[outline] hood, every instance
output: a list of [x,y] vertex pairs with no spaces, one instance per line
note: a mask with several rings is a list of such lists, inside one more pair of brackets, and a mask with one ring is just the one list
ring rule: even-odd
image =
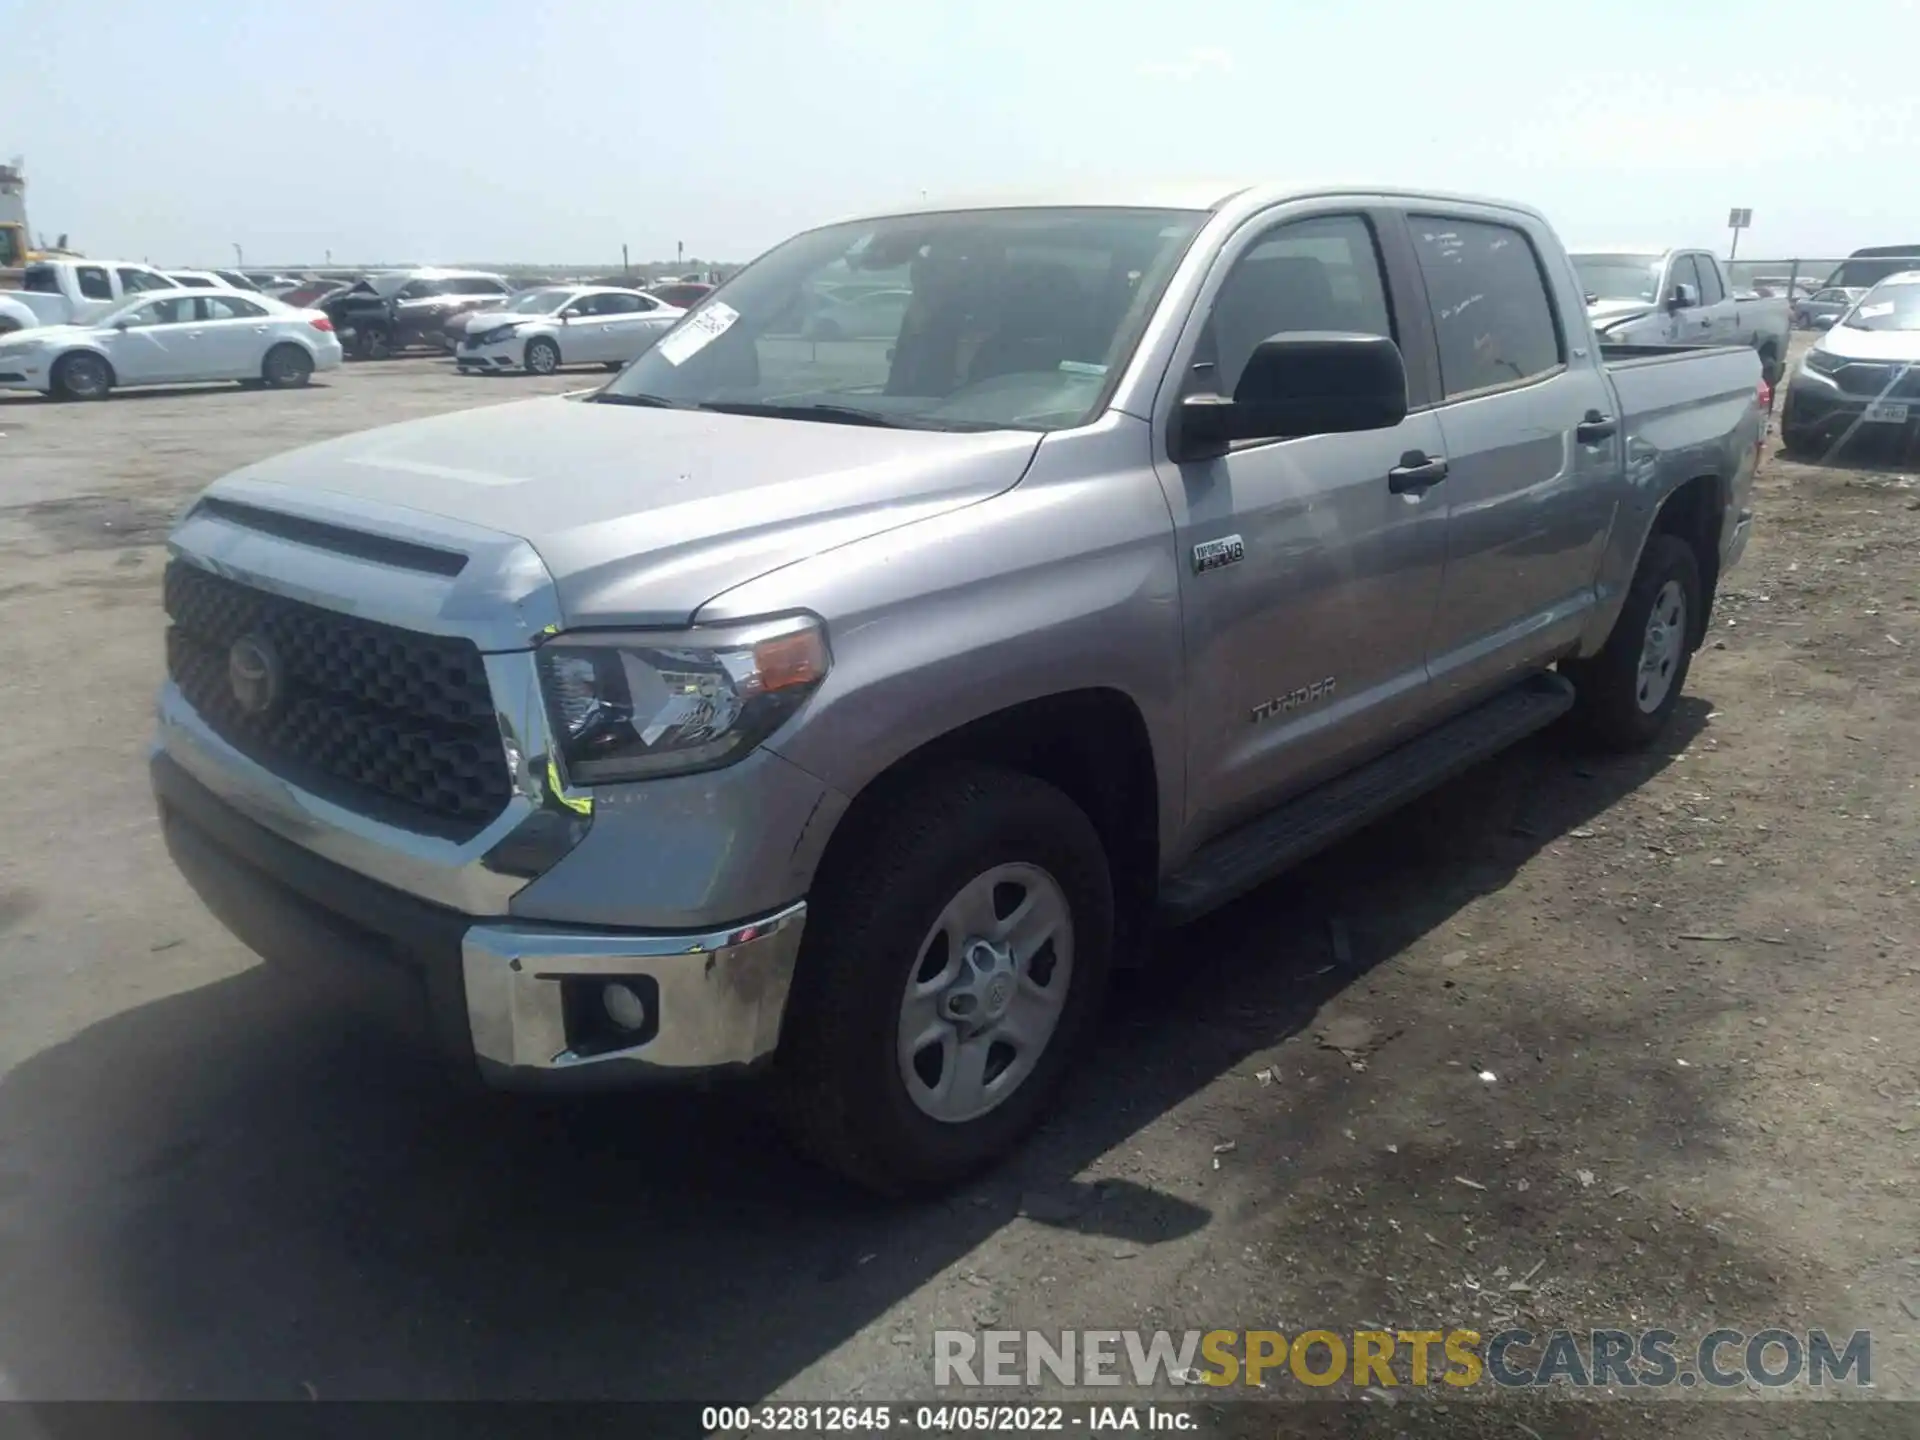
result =
[[[443,328],[450,333],[457,334],[464,333],[472,322],[484,320],[489,323],[497,322],[508,318],[505,308],[497,303],[490,304],[450,316]],[[528,317],[513,316],[514,320]]]
[[991,497],[1019,481],[1041,438],[1028,432],[955,433],[878,428],[581,402],[556,397],[504,404],[362,432],[276,457],[230,475],[209,491],[272,507],[278,493],[302,513],[361,530],[379,531],[378,513],[398,507],[419,517],[444,517],[449,535],[478,528],[529,542],[554,579],[560,609],[569,625],[671,625],[688,623],[703,604],[726,589],[817,553]]
[[98,327],[88,324],[50,324],[34,326],[0,337],[0,349],[26,349],[27,342],[40,343],[66,343],[92,336]]
[[1920,331],[1870,331],[1837,325],[1824,333],[1813,348],[1833,355],[1842,359],[1920,363]]
[[1652,314],[1658,308],[1653,301],[1630,300],[1599,300],[1588,305],[1587,312],[1591,321],[1596,327]]

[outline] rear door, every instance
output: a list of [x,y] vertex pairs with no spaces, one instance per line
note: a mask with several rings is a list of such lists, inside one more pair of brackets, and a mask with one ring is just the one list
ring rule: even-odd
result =
[[1407,223],[1433,317],[1444,399],[1436,411],[1448,458],[1449,522],[1444,586],[1426,648],[1436,704],[1449,708],[1469,702],[1553,657],[1577,636],[1593,597],[1600,546],[1608,527],[1621,444],[1612,391],[1589,348],[1589,330],[1581,320],[1582,298],[1551,234],[1536,217],[1491,206],[1446,205],[1410,212]]
[[599,358],[607,363],[626,363],[645,351],[656,337],[671,325],[671,317],[660,314],[662,307],[657,300],[637,294],[616,293],[603,296],[605,348]]
[[[1441,589],[1449,483],[1395,481],[1395,469],[1445,473],[1430,330],[1403,228],[1393,212],[1359,201],[1284,204],[1253,218],[1223,247],[1183,333],[1158,403],[1156,469],[1175,519],[1187,661],[1189,834],[1201,841],[1403,734],[1425,706],[1424,642]],[[1400,426],[1379,431],[1236,443],[1223,457],[1179,463],[1166,454],[1166,427],[1187,393],[1231,394],[1255,345],[1288,331],[1342,331],[1389,335],[1408,359],[1411,410]]]
[[1700,279],[1701,308],[1707,322],[1703,330],[1692,337],[1725,344],[1750,343],[1752,337],[1743,333],[1742,317],[1738,303],[1728,291],[1717,258],[1708,252],[1695,252],[1694,257],[1696,269]]
[[273,337],[268,311],[255,301],[238,295],[204,294],[195,299],[203,321],[198,339],[203,351],[205,379],[249,379],[261,375],[264,357]]

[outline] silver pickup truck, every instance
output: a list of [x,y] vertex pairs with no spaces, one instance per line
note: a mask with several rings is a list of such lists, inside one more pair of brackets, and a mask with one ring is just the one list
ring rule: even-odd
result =
[[[1571,263],[1538,213],[1512,204],[1419,192],[1194,188],[890,213],[811,230],[769,251],[602,388],[400,424],[284,454],[215,483],[180,520],[166,570],[167,670],[150,769],[170,850],[210,906],[263,955],[399,992],[463,1073],[509,1089],[752,1073],[810,1153],[885,1192],[939,1188],[1003,1153],[1044,1111],[1086,1037],[1113,966],[1142,964],[1153,929],[1197,916],[1566,713],[1607,746],[1648,744],[1673,712],[1721,576],[1746,545],[1764,389],[1753,349],[1645,347],[1603,358]],[[910,292],[894,335],[820,340],[799,322],[849,274]]]
[[1792,333],[1792,304],[1785,296],[1744,294],[1734,290],[1718,258],[1709,250],[1672,249],[1663,251],[1576,251],[1572,255],[1595,331],[1603,344],[1738,344],[1751,346],[1761,358],[1764,375],[1771,386],[1782,377]]

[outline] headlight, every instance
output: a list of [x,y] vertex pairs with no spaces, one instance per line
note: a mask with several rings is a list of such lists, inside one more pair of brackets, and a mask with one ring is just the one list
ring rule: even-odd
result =
[[517,325],[508,325],[487,329],[474,336],[480,344],[494,344],[511,338],[517,329]]
[[556,742],[571,782],[588,785],[719,768],[743,758],[792,714],[824,679],[831,662],[822,626],[810,617],[800,616],[736,626],[670,633],[634,632],[556,636],[538,649],[537,664]]
[[1806,369],[1820,375],[1833,375],[1845,362],[1831,352],[1815,348],[1807,351],[1803,362]]

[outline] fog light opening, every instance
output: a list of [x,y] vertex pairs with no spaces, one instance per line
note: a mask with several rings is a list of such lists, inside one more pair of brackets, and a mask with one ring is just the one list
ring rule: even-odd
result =
[[650,1015],[646,1003],[638,993],[627,984],[616,982],[604,986],[601,993],[602,1006],[608,1019],[622,1031],[635,1032],[645,1029]]

